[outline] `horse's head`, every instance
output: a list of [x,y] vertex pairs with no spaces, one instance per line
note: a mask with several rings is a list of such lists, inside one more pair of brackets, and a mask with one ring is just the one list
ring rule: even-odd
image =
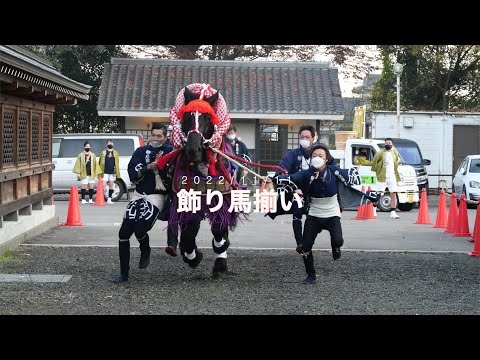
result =
[[182,131],[186,137],[184,150],[189,161],[195,163],[202,162],[205,158],[204,151],[208,145],[208,141],[214,133],[214,125],[218,123],[218,119],[212,107],[218,99],[219,95],[218,91],[208,98],[199,99],[199,95],[194,94],[185,86],[185,105],[180,109],[180,113],[182,121]]

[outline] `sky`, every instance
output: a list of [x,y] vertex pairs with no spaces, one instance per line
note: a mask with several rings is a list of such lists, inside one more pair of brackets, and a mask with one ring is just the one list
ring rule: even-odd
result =
[[[346,66],[340,66],[333,64],[332,66],[338,68],[339,72],[339,79],[343,97],[352,97],[352,92],[353,88],[359,86],[363,84],[363,79],[367,73],[363,72],[358,74],[362,79],[356,79],[353,75],[353,71],[350,67]],[[377,60],[378,52],[374,46],[370,45],[360,45],[360,50],[370,58],[371,58],[370,64],[374,66],[378,67],[378,70],[371,72],[381,74],[381,62]],[[323,61],[330,62],[332,57],[319,53],[315,58],[316,61]]]
[[[365,72],[358,73],[359,79],[355,79],[352,68],[351,66],[339,66],[331,63],[332,58],[333,57],[322,52],[322,46],[319,46],[319,53],[315,57],[315,61],[330,62],[332,67],[337,67],[339,71],[339,77],[340,85],[343,97],[352,97],[352,91],[354,87],[362,85],[363,79],[366,74]],[[372,60],[369,62],[380,69],[371,73],[381,73],[381,65],[380,61],[376,60],[378,53],[375,46],[371,45],[359,45],[359,49],[366,57]],[[147,58],[152,56],[145,53],[136,52],[135,56],[141,58]],[[350,65],[353,65],[354,60],[350,60]],[[262,59],[266,61],[271,59]],[[129,47],[129,45],[125,45],[123,46]]]
[[344,69],[340,68],[339,69],[339,77],[340,85],[342,93],[342,97],[352,97],[353,95],[352,91],[354,87],[356,87],[362,85],[363,81],[364,80],[357,80],[351,77],[347,77],[346,71]]

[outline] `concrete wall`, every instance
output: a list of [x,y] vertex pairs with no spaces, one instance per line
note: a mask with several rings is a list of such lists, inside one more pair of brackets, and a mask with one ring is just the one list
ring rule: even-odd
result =
[[[232,118],[231,121],[232,125],[236,126],[238,135],[246,145],[248,149],[255,149],[256,123],[256,119],[244,119]],[[146,130],[151,129],[151,124],[154,122],[160,122],[169,123],[169,118],[153,117],[139,117],[131,116],[125,118],[125,129],[141,129]],[[298,133],[300,126],[305,125],[310,125],[316,128],[316,120],[267,119],[260,119],[259,121],[260,125],[276,124],[283,125],[288,125],[288,132]],[[329,134],[320,134],[320,141],[329,144]],[[296,140],[293,145],[289,141],[288,149],[299,146]]]
[[151,124],[154,122],[158,122],[169,123],[169,118],[153,117],[136,117],[132,116],[130,117],[126,117],[125,120],[125,129],[151,129]]
[[289,126],[288,131],[291,132],[298,132],[300,126],[305,125],[310,125],[314,127],[315,129],[316,125],[316,121],[314,120],[296,120],[276,119],[261,119],[259,124],[288,124]]
[[[255,148],[255,119],[237,119],[233,118],[231,122],[235,127],[236,125],[238,135],[247,146],[250,149]],[[153,117],[139,117],[131,116],[125,118],[125,129],[142,129],[146,130],[150,129],[153,122],[169,122],[169,118]],[[275,119],[261,119],[259,124],[288,124],[289,126],[288,132],[298,132],[301,125],[311,125],[315,128],[316,124],[315,120],[297,120]]]
[[[232,125],[236,126],[238,135],[246,144],[249,149],[255,147],[255,120],[232,119]],[[305,125],[310,125],[315,128],[316,124],[315,121],[309,120],[298,120],[266,119],[262,119],[259,121],[260,125],[273,124],[288,125],[288,132],[293,132],[298,133],[300,126]]]
[[3,221],[3,225],[0,231],[0,254],[7,250],[11,250],[20,244],[29,239],[39,235],[57,226],[59,221],[58,217],[55,213],[55,205],[45,205],[40,203],[31,210],[31,215],[20,215],[17,217],[18,221]]
[[237,136],[241,138],[241,141],[245,143],[248,149],[255,149],[255,120],[236,119],[232,119],[230,124],[235,126],[237,130]]

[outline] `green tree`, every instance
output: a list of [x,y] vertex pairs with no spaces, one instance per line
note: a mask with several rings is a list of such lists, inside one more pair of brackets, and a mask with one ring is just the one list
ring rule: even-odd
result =
[[392,71],[393,63],[398,62],[405,66],[401,77],[401,104],[409,109],[422,110],[449,110],[455,108],[462,108],[468,110],[478,110],[480,106],[479,74],[480,68],[480,45],[390,45],[379,47],[384,66],[382,76],[385,75],[385,81],[377,86],[377,90],[374,94],[376,108],[382,108],[386,110],[392,110],[396,107],[386,99],[395,99],[395,76]]
[[387,110],[394,110],[396,105],[396,100],[395,85],[396,77],[393,71],[393,66],[388,49],[380,49],[380,58],[381,56],[383,70],[379,81],[376,82],[373,87],[371,97],[371,102],[372,110],[378,110],[376,109]]
[[128,56],[121,49],[120,45],[33,45],[27,47],[38,54],[45,57],[52,62],[56,69],[66,76],[76,81],[92,86],[89,95],[89,100],[79,100],[77,106],[57,106],[54,118],[54,123],[55,131],[61,133],[68,133],[77,132],[82,133],[119,131],[118,124],[116,117],[99,117],[97,111],[97,106],[102,75],[104,64],[110,62],[110,57]]

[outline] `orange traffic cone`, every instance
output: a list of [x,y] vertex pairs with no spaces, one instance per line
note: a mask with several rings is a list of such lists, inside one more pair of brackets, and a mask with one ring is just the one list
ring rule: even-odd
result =
[[431,224],[430,218],[429,217],[428,202],[425,188],[423,188],[422,191],[420,202],[420,206],[417,220],[415,224]]
[[[365,210],[365,205],[359,205],[357,208],[357,213],[356,217],[352,218],[355,220],[362,220],[364,218]],[[363,184],[361,190],[363,192],[365,192],[365,187]]]
[[375,219],[373,211],[373,205],[370,201],[367,205],[363,205],[365,206],[364,220],[370,220]]
[[467,211],[466,198],[465,194],[462,194],[460,200],[460,204],[459,213],[458,217],[456,230],[453,234],[453,236],[462,236],[460,237],[472,236],[469,232],[468,216]]
[[104,196],[103,181],[101,177],[98,177],[97,187],[96,198],[95,203],[92,205],[97,206],[106,206]]
[[450,206],[448,217],[447,228],[444,232],[444,233],[448,233],[452,234],[455,233],[458,214],[457,213],[457,207],[456,194],[452,193],[451,197]]
[[69,204],[68,209],[67,219],[66,223],[63,224],[63,226],[84,226],[84,225],[81,220],[80,213],[80,209],[78,195],[78,189],[76,186],[72,186],[70,192]]
[[435,225],[432,227],[437,228],[446,228],[448,222],[446,208],[446,201],[445,192],[442,188],[440,195],[439,203],[438,206],[438,210]]
[[[363,219],[366,220],[370,220],[375,219],[375,217],[373,211],[373,205],[369,200],[368,204],[364,205],[365,207],[364,215]],[[371,190],[371,186],[368,186],[368,190],[366,191],[370,192]]]
[[473,236],[474,244],[474,251],[467,253],[471,256],[480,256],[480,205],[477,205],[477,211],[475,225]]
[[475,240],[474,249],[473,251],[468,253],[471,256],[480,256],[480,239],[476,239],[478,240]]
[[472,239],[468,239],[469,242],[475,242],[477,238],[480,238],[480,205],[477,205],[477,209],[475,221],[474,225],[474,229],[472,235]]
[[357,216],[352,219],[356,220],[362,220],[364,219],[365,209],[366,205],[361,205],[357,207]]

